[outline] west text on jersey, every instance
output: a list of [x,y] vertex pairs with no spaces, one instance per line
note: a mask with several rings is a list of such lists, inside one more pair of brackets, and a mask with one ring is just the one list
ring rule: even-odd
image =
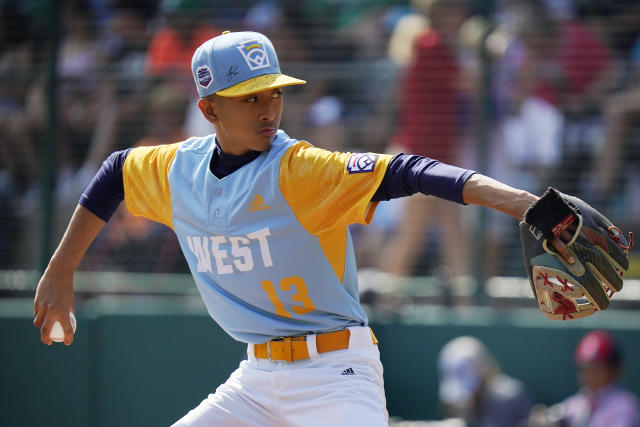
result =
[[265,268],[273,265],[268,239],[271,234],[268,227],[240,236],[209,235],[203,236],[186,236],[186,240],[190,250],[197,259],[197,272],[208,272],[220,274],[229,274],[237,271],[242,272],[251,271],[254,267],[254,255],[259,254]]

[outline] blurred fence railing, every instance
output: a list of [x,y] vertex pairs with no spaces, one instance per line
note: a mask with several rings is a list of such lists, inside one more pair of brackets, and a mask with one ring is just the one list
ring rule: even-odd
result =
[[[469,276],[450,279],[434,276],[393,277],[381,272],[364,269],[359,274],[361,297],[363,303],[371,306],[382,312],[397,309],[404,306],[428,306],[433,305],[452,306],[484,305],[496,308],[505,307],[521,307],[536,308],[528,279],[520,277],[492,277],[486,280],[485,287],[487,298],[480,301],[476,298],[478,282]],[[111,272],[77,271],[74,277],[74,287],[76,298],[80,303],[101,296],[117,295],[126,296],[153,296],[198,297],[198,291],[190,274],[159,273]],[[33,297],[40,276],[37,270],[0,270],[0,297]],[[640,309],[640,279],[629,279],[624,282],[623,291],[616,294],[613,299],[609,311],[630,309]]]

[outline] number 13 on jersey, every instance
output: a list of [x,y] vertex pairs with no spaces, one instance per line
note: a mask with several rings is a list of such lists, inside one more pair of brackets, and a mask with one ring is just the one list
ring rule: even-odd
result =
[[[279,285],[282,291],[287,292],[293,287],[297,292],[292,295],[291,299],[298,304],[291,304],[290,309],[296,314],[303,315],[315,310],[314,303],[308,295],[308,290],[304,281],[300,276],[292,276],[281,279]],[[273,282],[269,280],[261,282],[262,288],[267,294],[274,306],[275,311],[279,316],[290,318],[292,317],[291,313],[285,307],[284,303],[279,299]]]

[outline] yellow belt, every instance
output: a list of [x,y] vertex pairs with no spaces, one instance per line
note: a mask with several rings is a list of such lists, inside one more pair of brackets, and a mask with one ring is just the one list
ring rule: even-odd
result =
[[[254,353],[256,358],[291,362],[310,358],[308,351],[306,336],[295,336],[278,338],[265,343],[254,345]],[[345,329],[340,331],[318,334],[316,336],[316,346],[318,354],[345,349],[349,347],[350,330]],[[371,335],[373,344],[378,344],[377,339],[370,328]]]

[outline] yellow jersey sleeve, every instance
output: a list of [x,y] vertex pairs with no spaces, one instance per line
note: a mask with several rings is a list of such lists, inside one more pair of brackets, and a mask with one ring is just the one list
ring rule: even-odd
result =
[[152,146],[144,146],[135,148],[130,151],[124,163],[123,176],[125,199],[126,207],[131,213],[166,225],[172,228],[172,218],[171,197],[168,176],[169,170],[181,142],[175,144]]
[[279,182],[282,194],[303,227],[312,234],[318,235],[339,225],[358,223],[368,224],[372,218],[378,203],[370,201],[380,185],[392,156],[388,155],[368,153],[347,153],[333,152],[314,147],[308,143],[301,141],[289,148],[282,158],[279,173]]

